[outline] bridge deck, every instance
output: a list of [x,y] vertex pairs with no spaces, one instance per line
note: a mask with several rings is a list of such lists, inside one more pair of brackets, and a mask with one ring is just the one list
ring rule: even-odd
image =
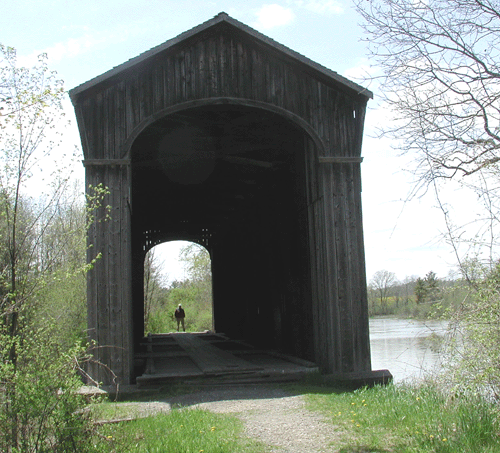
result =
[[175,380],[180,380],[196,378],[212,378],[226,380],[246,380],[250,379],[259,380],[291,380],[310,372],[318,370],[316,365],[310,362],[283,355],[270,351],[257,350],[244,343],[228,339],[222,335],[218,335],[211,333],[172,333],[149,336],[142,344],[142,351],[136,354],[136,362],[144,366],[144,373],[137,378],[137,384],[143,386]]

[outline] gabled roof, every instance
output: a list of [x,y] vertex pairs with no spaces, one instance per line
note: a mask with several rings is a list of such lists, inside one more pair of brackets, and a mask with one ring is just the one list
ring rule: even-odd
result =
[[180,43],[221,23],[225,23],[230,25],[294,60],[307,66],[324,76],[325,76],[367,98],[373,98],[373,93],[369,90],[353,82],[333,71],[315,62],[279,43],[229,16],[228,14],[221,12],[212,19],[205,22],[139,55],[93,79],[74,88],[69,91],[70,97],[74,103],[79,94],[102,83],[126,70],[130,69],[156,55]]

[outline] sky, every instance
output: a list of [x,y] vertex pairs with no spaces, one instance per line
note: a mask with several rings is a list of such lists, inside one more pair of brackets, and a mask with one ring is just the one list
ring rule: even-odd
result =
[[[38,54],[47,53],[49,67],[57,72],[69,90],[223,12],[316,62],[374,91],[374,100],[370,101],[366,119],[362,154],[363,202],[363,215],[367,277],[368,282],[376,271],[385,270],[395,273],[400,280],[410,276],[423,276],[431,270],[444,279],[456,266],[457,262],[450,246],[441,238],[446,229],[443,215],[431,191],[424,196],[407,201],[414,185],[414,177],[411,173],[413,156],[402,156],[388,140],[377,137],[377,131],[388,119],[388,114],[378,105],[376,84],[359,80],[362,75],[377,71],[367,57],[366,38],[359,24],[360,18],[347,0],[285,0],[281,1],[237,0],[228,1],[142,0],[43,0],[0,0],[0,43],[16,48],[20,64],[30,66]],[[478,202],[473,195],[460,191],[450,182],[442,193],[448,209],[459,223],[468,221]],[[184,274],[176,261],[179,246],[164,249],[161,255],[170,280],[182,278]],[[67,130],[67,143],[80,143],[75,119]],[[64,104],[69,118],[74,118],[74,112],[69,100]],[[83,179],[83,166],[79,166],[77,172]]]

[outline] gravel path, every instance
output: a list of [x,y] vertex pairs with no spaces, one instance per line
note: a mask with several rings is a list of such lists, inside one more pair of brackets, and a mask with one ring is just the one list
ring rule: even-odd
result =
[[331,444],[337,440],[335,431],[331,424],[325,423],[325,419],[319,414],[306,409],[303,396],[297,395],[292,395],[277,388],[264,386],[249,386],[206,390],[153,403],[124,403],[132,405],[137,405],[143,415],[149,415],[156,412],[167,411],[172,407],[196,407],[219,413],[227,413],[235,415],[244,422],[245,432],[247,436],[271,446],[269,452],[274,453],[324,453],[337,451]]

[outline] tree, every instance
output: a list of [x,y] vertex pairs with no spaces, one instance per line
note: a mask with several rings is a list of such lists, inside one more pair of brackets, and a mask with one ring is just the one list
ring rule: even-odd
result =
[[414,288],[418,279],[418,277],[414,276],[406,276],[402,282],[404,295],[404,302],[407,306],[412,299],[410,295],[414,293]]
[[[377,92],[391,113],[391,120],[386,122],[381,132],[394,139],[394,147],[414,159],[412,168],[416,176],[416,183],[411,192],[412,196],[432,186],[448,227],[444,235],[451,244],[459,261],[465,258],[458,246],[467,246],[467,254],[476,253],[492,261],[498,235],[500,212],[500,192],[497,187],[500,140],[500,11],[498,2],[490,0],[355,0],[357,9],[363,17],[363,25],[367,33],[370,58],[378,72],[372,79],[381,84]],[[467,225],[455,223],[444,200],[441,182],[451,179],[465,189],[472,189],[478,196],[477,209],[483,209],[482,215],[468,217]]]
[[450,178],[459,175],[470,175],[483,170],[496,170],[500,157],[500,102],[500,11],[498,2],[487,0],[368,0],[358,0],[356,5],[364,20],[364,27],[368,34],[370,54],[382,72],[382,96],[394,114],[396,122],[386,130],[397,139],[399,147],[418,156],[417,166],[424,181],[438,177]]
[[[1,198],[0,215],[2,219],[5,251],[8,259],[3,268],[4,280],[8,282],[8,292],[2,301],[1,311],[11,336],[17,335],[20,316],[27,298],[33,291],[37,281],[34,277],[37,264],[37,250],[38,240],[50,221],[52,216],[44,217],[50,207],[54,205],[65,189],[65,181],[56,177],[50,194],[45,200],[45,204],[40,203],[36,210],[28,207],[30,203],[27,193],[27,184],[34,171],[42,161],[56,146],[57,134],[55,127],[63,116],[61,101],[64,95],[62,84],[48,69],[45,55],[40,56],[37,66],[31,69],[17,66],[17,57],[14,49],[0,45],[0,110],[1,114],[0,135],[0,160],[3,170],[0,176],[0,194]],[[15,347],[13,346],[11,358],[15,359]],[[30,210],[31,218],[26,214]]]
[[425,302],[427,297],[427,287],[425,283],[425,280],[419,277],[416,282],[414,290],[417,305]]
[[426,275],[425,279],[425,283],[427,291],[426,295],[429,302],[433,302],[440,298],[440,294],[439,281],[436,275],[433,271],[429,271]]
[[36,302],[29,304],[34,306],[30,313],[31,322],[38,328],[49,328],[62,348],[70,348],[76,343],[85,344],[87,339],[86,280],[86,233],[87,211],[80,185],[75,185],[73,190],[65,192],[58,204],[52,207],[48,214],[52,216],[52,220],[42,234],[37,249],[37,254],[40,268],[44,270],[41,277],[43,281],[36,293]]
[[165,280],[161,273],[162,262],[160,263],[156,254],[155,253],[155,248],[151,248],[146,255],[144,269],[144,316],[145,332],[152,332],[153,330],[150,321],[151,319],[151,315],[160,310],[165,310],[163,297],[161,297],[166,285]]
[[180,259],[184,264],[187,273],[190,280],[200,282],[204,282],[211,281],[211,262],[209,253],[205,248],[195,243],[190,243],[190,244],[182,248],[180,254]]
[[[500,195],[498,183],[500,153],[500,4],[495,0],[356,0],[356,7],[363,17],[372,59],[381,70],[380,82],[383,99],[392,112],[394,120],[383,132],[396,140],[396,147],[415,157],[415,172],[418,177],[417,189],[432,184],[447,224],[447,237],[454,248],[464,276],[470,285],[470,296],[464,300],[456,314],[458,323],[466,332],[464,344],[455,357],[471,374],[467,380],[481,386],[492,381],[487,377],[492,375],[498,390],[500,372],[498,324],[498,297],[495,278],[485,278],[475,281],[467,263],[479,256],[483,250],[489,251],[486,266],[497,276],[495,261],[500,213]],[[446,205],[441,202],[441,191],[437,183],[449,178],[476,191],[486,210],[484,220],[467,240],[476,255],[460,256],[457,245],[464,241],[465,229],[454,225]],[[484,357],[488,360],[466,360]],[[470,364],[480,364],[474,369]],[[464,373],[458,372],[462,381]]]
[[389,292],[390,288],[397,282],[396,275],[392,272],[386,270],[378,271],[374,274],[370,283],[377,292],[383,314],[387,312]]
[[[18,67],[15,49],[0,45],[0,177],[0,400],[0,450],[5,452],[88,451],[93,448],[89,418],[84,412],[85,400],[75,392],[81,381],[78,375],[80,358],[84,351],[83,347],[62,348],[51,328],[45,328],[36,315],[40,313],[41,294],[50,280],[55,281],[70,271],[85,270],[85,264],[69,266],[68,249],[72,229],[60,223],[70,217],[61,216],[68,179],[60,175],[61,161],[53,174],[48,168],[46,160],[57,144],[63,116],[61,101],[64,95],[62,84],[48,69],[45,56],[41,56],[37,65],[32,68]],[[29,183],[34,173],[43,167],[50,182],[46,193],[41,193],[39,180],[36,189],[36,197],[30,196]],[[75,251],[75,256],[84,256],[84,249]]]

